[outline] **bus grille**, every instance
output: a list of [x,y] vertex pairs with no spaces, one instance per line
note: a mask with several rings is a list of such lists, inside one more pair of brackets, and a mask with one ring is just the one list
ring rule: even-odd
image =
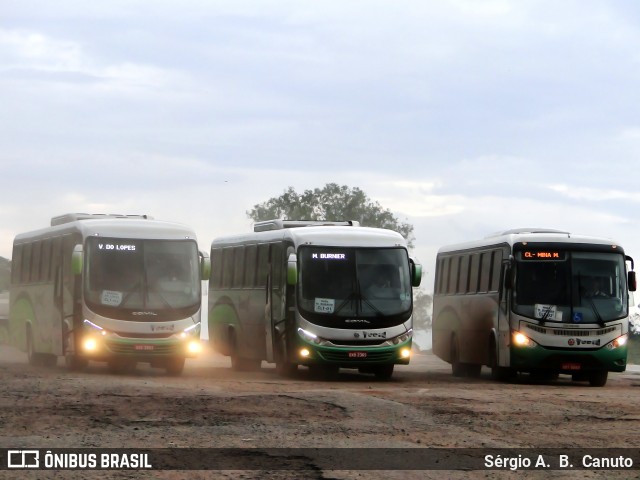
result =
[[367,350],[367,357],[363,358],[350,358],[348,355],[350,351],[324,351],[318,352],[320,357],[324,360],[332,362],[347,363],[364,363],[385,362],[393,360],[395,352],[391,351],[378,352],[376,351]]
[[534,325],[527,325],[527,329],[544,334],[550,334],[560,336],[578,337],[601,336],[612,332],[616,330],[616,327],[610,327],[598,329],[565,329],[547,328]]
[[178,355],[180,347],[176,344],[145,344],[145,346],[153,347],[150,349],[144,349],[136,348],[135,344],[112,342],[107,342],[106,345],[109,351],[115,354],[122,355],[153,356]]

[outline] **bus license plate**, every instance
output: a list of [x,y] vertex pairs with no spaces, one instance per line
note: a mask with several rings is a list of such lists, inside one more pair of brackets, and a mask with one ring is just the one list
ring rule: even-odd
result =
[[581,364],[577,363],[564,363],[562,364],[562,368],[563,370],[567,370],[574,371],[581,370]]
[[153,351],[154,349],[154,345],[135,345],[134,348],[137,351]]
[[366,358],[367,356],[367,352],[356,351],[354,352],[348,352],[348,357],[351,358]]

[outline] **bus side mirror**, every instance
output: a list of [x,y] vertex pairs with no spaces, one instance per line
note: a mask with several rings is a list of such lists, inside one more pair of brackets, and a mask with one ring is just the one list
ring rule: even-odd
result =
[[199,253],[200,259],[201,280],[209,280],[211,273],[211,260],[208,254],[205,252],[200,251]]
[[411,274],[411,279],[412,287],[419,287],[421,283],[422,275],[422,265],[414,261],[414,259],[410,258]]
[[295,253],[291,253],[288,257],[287,268],[287,284],[292,286],[297,284],[297,258]]
[[628,274],[628,285],[629,291],[636,291],[637,286],[636,277],[636,272],[634,271],[629,271]]
[[82,244],[78,244],[74,246],[72,254],[71,263],[72,271],[74,275],[81,275],[83,268],[83,248]]

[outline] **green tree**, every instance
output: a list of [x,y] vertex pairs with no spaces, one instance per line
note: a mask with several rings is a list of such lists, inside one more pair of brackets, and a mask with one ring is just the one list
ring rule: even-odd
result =
[[261,221],[274,219],[332,221],[353,220],[359,221],[362,226],[384,228],[396,231],[406,239],[409,247],[413,247],[414,238],[412,225],[401,221],[389,210],[384,208],[377,202],[372,200],[359,188],[355,187],[341,186],[335,183],[330,183],[321,188],[306,190],[301,194],[295,191],[293,187],[288,187],[281,196],[272,198],[262,203],[255,205],[252,210],[246,212],[248,217],[255,221]]
[[432,307],[433,299],[432,295],[425,292],[419,289],[414,289],[414,295],[413,316],[414,328],[429,330],[432,324]]

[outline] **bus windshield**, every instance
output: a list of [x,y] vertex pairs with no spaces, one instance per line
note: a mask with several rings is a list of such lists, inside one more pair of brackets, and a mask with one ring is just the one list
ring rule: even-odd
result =
[[516,285],[514,291],[514,312],[544,322],[553,322],[599,324],[628,316],[628,304],[624,258],[621,254],[587,252],[551,251],[540,252],[531,250],[516,253],[517,269]]
[[299,256],[300,270],[299,295],[298,299],[300,309],[306,313],[308,317],[316,320],[328,317],[369,318],[409,315],[412,305],[409,263],[406,250],[399,248],[351,248],[301,247]]
[[[87,240],[86,269],[84,288],[85,299],[88,306],[97,313],[115,318],[128,318],[132,312],[139,312],[135,321],[175,319],[189,315],[198,310],[201,296],[197,247],[195,242],[190,240],[180,241],[124,239],[94,237]],[[144,311],[146,315],[140,315],[139,311]]]

